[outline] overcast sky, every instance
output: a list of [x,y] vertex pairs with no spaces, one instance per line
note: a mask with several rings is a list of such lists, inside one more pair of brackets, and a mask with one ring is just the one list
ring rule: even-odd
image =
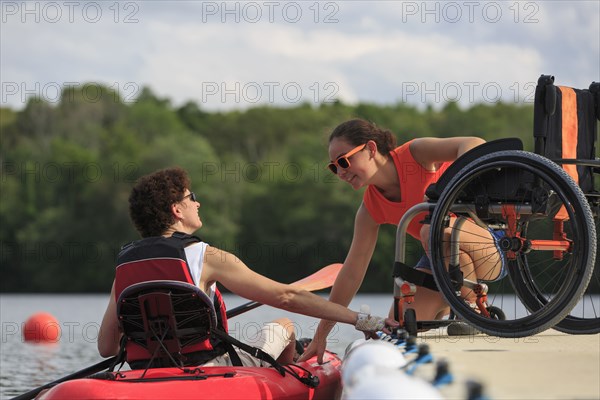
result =
[[2,1],[0,37],[1,105],[21,109],[30,95],[38,95],[56,103],[59,90],[68,85],[98,82],[113,87],[127,101],[134,100],[144,84],[177,106],[191,99],[207,110],[245,109],[259,104],[294,105],[304,101],[313,104],[338,98],[353,104],[358,101],[391,104],[401,101],[419,105],[430,103],[438,106],[456,98],[464,107],[480,102],[510,101],[531,102],[535,83],[541,73],[555,75],[559,84],[587,88],[591,82],[600,80],[600,1],[313,1],[234,1],[230,2],[172,1]]

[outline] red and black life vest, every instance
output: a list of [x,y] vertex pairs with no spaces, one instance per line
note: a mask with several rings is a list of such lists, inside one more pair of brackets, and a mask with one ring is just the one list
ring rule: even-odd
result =
[[[198,237],[177,232],[170,237],[149,237],[123,246],[118,256],[115,281],[115,300],[118,301],[119,297],[125,288],[137,283],[156,280],[165,280],[180,281],[196,285],[193,280],[184,250],[186,246],[202,241]],[[181,353],[199,361],[207,361],[219,355],[226,353],[227,349],[222,341],[214,336],[201,342],[183,348]],[[228,326],[225,306],[220,292],[215,287],[214,305],[217,317],[217,325],[222,331],[227,332]],[[127,363],[138,361],[151,359],[151,355],[146,348],[129,341],[126,345]]]

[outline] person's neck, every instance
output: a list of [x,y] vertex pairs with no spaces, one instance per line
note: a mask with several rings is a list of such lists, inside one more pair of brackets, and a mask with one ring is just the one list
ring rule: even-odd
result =
[[180,232],[188,234],[192,234],[194,232],[190,232],[183,227],[180,222],[179,222],[175,224],[166,229],[163,233],[162,236],[168,237],[172,236],[174,232]]
[[387,198],[392,201],[399,201],[401,196],[401,191],[397,168],[392,158],[382,156],[378,170],[373,180],[373,185]]

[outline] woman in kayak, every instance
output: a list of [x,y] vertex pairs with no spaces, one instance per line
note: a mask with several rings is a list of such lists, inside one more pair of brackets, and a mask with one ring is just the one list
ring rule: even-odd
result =
[[[377,241],[379,225],[384,224],[397,225],[404,213],[413,206],[424,201],[426,188],[437,180],[453,161],[467,151],[483,143],[482,139],[474,137],[434,138],[417,138],[397,147],[395,138],[391,132],[380,128],[365,120],[353,119],[337,126],[329,137],[329,169],[341,179],[349,184],[356,190],[366,187],[363,200],[355,216],[354,235],[347,257],[331,291],[330,300],[343,305],[348,305],[356,293],[364,278]],[[502,263],[497,252],[488,252],[485,257],[475,253],[483,250],[474,246],[461,248],[460,261],[464,276],[491,277],[496,280],[502,272]],[[438,319],[449,313],[449,308],[439,292],[419,286],[413,303],[407,307],[415,309],[418,319],[423,320]],[[326,337],[336,322],[322,319],[311,343],[300,360],[304,360],[316,354],[321,363],[326,344]],[[428,254],[429,226],[419,223],[423,220],[423,215],[414,218],[408,228],[408,233],[421,242]],[[473,223],[467,221],[461,231],[461,238],[469,243],[469,235],[486,236],[494,249],[494,242],[489,232]],[[416,269],[431,273],[429,258],[425,256],[417,264]],[[471,292],[469,301],[476,302]]]
[[[219,282],[232,292],[251,300],[301,314],[355,325],[358,330],[372,333],[387,326],[393,327],[399,325],[395,321],[352,311],[338,304],[327,301],[312,293],[294,286],[276,282],[251,270],[235,256],[198,240],[184,248],[191,281],[210,297],[221,299],[215,284]],[[171,167],[140,178],[136,183],[129,197],[129,212],[135,227],[143,238],[180,236],[184,234],[190,235],[203,226],[199,213],[200,204],[194,192],[190,192],[191,182],[185,170]],[[264,326],[255,345],[283,364],[292,362],[295,351],[295,340],[292,322],[288,319],[280,319]],[[108,304],[100,329],[97,343],[100,356],[107,357],[115,355],[119,352],[121,334],[117,318],[116,297],[123,282],[118,282],[120,276],[117,272]],[[211,359],[203,365],[232,365],[229,355],[223,350],[211,353]],[[245,366],[262,366],[261,361],[240,350],[240,359]],[[143,282],[153,278],[141,276],[145,271],[142,267],[133,278]],[[221,318],[227,318],[223,310]]]

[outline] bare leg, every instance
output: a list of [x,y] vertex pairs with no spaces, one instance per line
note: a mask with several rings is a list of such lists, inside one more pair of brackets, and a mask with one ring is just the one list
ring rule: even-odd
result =
[[[468,255],[471,261],[470,271],[476,279],[489,281],[495,279],[501,273],[501,258],[490,232],[471,221],[467,220],[461,228],[460,237],[460,250]],[[451,226],[455,226],[456,218],[451,219]],[[465,277],[467,277],[467,271],[462,270],[465,272]],[[462,267],[462,259],[461,261],[461,269]]]
[[295,335],[294,326],[291,320],[287,318],[282,318],[272,321],[283,326],[287,333],[287,338],[289,341],[287,345],[277,359],[278,362],[284,365],[289,364],[294,362],[295,350]]
[[[477,281],[477,276],[475,272],[475,267],[473,261],[469,255],[465,252],[461,251],[459,255],[459,260],[462,272],[465,279],[468,279],[473,281]],[[470,303],[475,303],[477,297],[473,290],[463,286],[461,289],[461,293],[462,297]]]
[[[405,304],[405,309],[414,309],[416,314],[417,320],[428,320],[439,319],[448,314],[450,310],[442,295],[439,292],[428,289],[424,287],[418,287],[414,298],[414,302],[410,304]],[[390,318],[393,318],[393,303],[389,314]]]
[[[460,256],[460,263],[461,269],[465,278],[475,281],[480,280],[493,280],[501,273],[501,259],[491,235],[487,230],[477,225],[468,219],[463,225],[460,232]],[[450,227],[445,230],[444,235],[444,259],[448,261],[450,253],[450,240],[452,229],[456,222],[457,218],[451,218],[450,223]],[[428,256],[430,257],[429,240],[430,226],[425,224],[421,230],[421,242]]]

